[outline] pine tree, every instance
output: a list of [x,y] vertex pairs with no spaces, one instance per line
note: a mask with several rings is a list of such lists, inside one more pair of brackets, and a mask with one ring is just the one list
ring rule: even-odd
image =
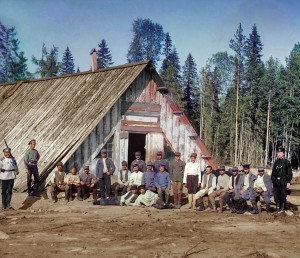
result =
[[40,75],[41,78],[46,78],[50,77],[57,76],[58,73],[60,68],[60,63],[57,61],[58,57],[58,47],[52,46],[54,47],[50,49],[50,51],[47,50],[45,43],[43,43],[42,50],[42,55],[41,59],[37,59],[36,57],[32,56],[32,63],[38,66],[36,73]]
[[63,54],[60,70],[60,74],[62,75],[67,74],[71,74],[75,72],[75,68],[73,56],[69,48],[68,46]]
[[199,78],[197,72],[197,67],[195,62],[194,59],[190,53],[189,53],[187,58],[183,67],[182,84],[182,86],[184,90],[184,99],[186,103],[185,106],[185,111],[188,116],[192,119],[199,119]]
[[164,54],[166,59],[170,59],[170,55],[172,50],[172,46],[173,47],[171,38],[169,32],[167,32],[165,38],[165,42],[163,50],[163,56]]
[[9,28],[5,27],[0,21],[0,82],[8,82],[21,80],[30,78],[30,74],[27,70],[27,60],[25,56],[23,51],[19,51],[19,47],[20,41],[16,38],[17,34],[15,28],[16,27]]
[[155,67],[160,58],[161,51],[162,47],[162,43],[164,39],[165,35],[164,36],[163,28],[160,24],[156,23],[149,19],[143,19],[139,18],[136,20],[134,20],[132,30],[133,34],[133,38],[130,44],[129,49],[127,55],[127,59],[129,63],[141,61],[146,60],[151,60],[154,67]]
[[110,51],[105,40],[103,38],[100,43],[98,45],[99,49],[97,51],[97,65],[98,69],[106,68],[112,65],[113,64],[112,59],[112,55],[111,57]]

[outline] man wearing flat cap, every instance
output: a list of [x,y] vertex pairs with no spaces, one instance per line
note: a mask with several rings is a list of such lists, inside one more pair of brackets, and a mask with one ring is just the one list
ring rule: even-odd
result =
[[138,196],[138,186],[134,185],[133,184],[130,188],[130,191],[125,194],[121,196],[120,205],[123,206],[134,206],[134,204]]
[[231,171],[232,173],[232,174],[229,179],[228,185],[228,189],[226,193],[225,194],[224,199],[231,211],[231,213],[236,213],[237,209],[241,208],[238,206],[236,201],[235,198],[237,183],[238,185],[241,177],[240,173],[239,175],[239,171],[238,167],[232,167]]
[[152,192],[156,192],[155,182],[154,182],[156,174],[153,170],[153,163],[149,161],[148,163],[147,161],[147,168],[146,170],[143,174],[141,184],[144,185],[145,185],[146,189],[152,191]]
[[67,183],[66,182],[66,174],[63,170],[63,164],[62,162],[58,162],[56,166],[57,166],[57,169],[53,174],[50,180],[51,184],[50,188],[50,192],[52,199],[53,203],[57,202],[57,198],[56,197],[55,192],[65,192],[65,199],[66,203],[69,201],[68,196],[69,187]]
[[130,167],[131,171],[133,171],[133,167],[136,163],[137,165],[138,163],[139,169],[141,172],[145,172],[146,170],[146,165],[145,161],[141,159],[141,153],[140,151],[136,151],[135,154],[135,160],[133,160]]
[[[39,177],[38,166],[38,162],[40,158],[39,152],[35,149],[36,145],[36,139],[35,141],[34,139],[29,141],[29,149],[26,150],[24,155],[24,159],[25,167],[27,175],[27,190],[29,195],[32,196],[39,196],[38,191],[38,186],[40,178]],[[32,185],[32,175],[34,178],[34,185],[33,192],[31,191]]]
[[99,179],[94,176],[94,175],[90,173],[90,169],[88,165],[85,165],[83,168],[84,171],[83,172],[80,176],[80,180],[81,188],[82,193],[80,197],[84,199],[84,200],[88,198],[88,193],[92,192],[93,194],[93,200],[96,201],[97,199],[97,184],[99,180]]
[[169,162],[165,159],[163,159],[163,155],[162,151],[158,151],[156,155],[156,159],[153,163],[154,167],[154,171],[157,172],[159,171],[159,168],[161,164],[165,165],[165,168],[168,173],[169,171]]
[[250,197],[251,203],[254,209],[250,212],[253,214],[258,214],[259,212],[258,208],[257,203],[261,195],[266,205],[266,209],[267,213],[270,213],[270,199],[273,194],[273,187],[272,183],[271,178],[269,175],[264,173],[264,166],[263,168],[262,166],[258,168],[258,175],[254,183],[253,190],[253,191]]
[[161,164],[159,170],[160,171],[156,173],[155,180],[155,187],[157,188],[157,192],[161,202],[162,203],[165,205],[168,205],[169,201],[170,192],[171,188],[171,182],[169,173],[167,172],[164,164]]
[[6,148],[3,150],[4,156],[5,157],[0,160],[0,179],[2,182],[2,208],[3,210],[8,209],[12,209],[11,204],[12,193],[14,182],[15,179],[19,172],[17,164],[14,158],[12,157],[10,148]]
[[131,172],[127,167],[127,163],[126,161],[122,161],[122,169],[119,171],[117,180],[117,184],[115,190],[115,197],[117,197],[120,190],[122,191],[122,195],[126,194],[128,186],[129,186],[129,180]]
[[111,188],[111,175],[113,175],[115,168],[114,162],[109,158],[107,158],[107,150],[102,148],[101,152],[101,156],[98,160],[96,166],[96,176],[99,180],[99,185],[101,198],[105,198],[106,196],[107,200],[110,196]]
[[181,160],[181,153],[179,152],[175,152],[175,160],[173,160],[170,164],[170,177],[172,182],[172,186],[174,199],[174,204],[176,208],[180,208],[181,206],[182,195],[183,185],[183,180],[185,167],[186,163],[185,162]]
[[140,186],[142,181],[143,174],[140,170],[139,172],[139,168],[138,164],[135,164],[133,167],[133,171],[131,173],[129,180],[129,186],[134,185]]
[[281,213],[285,211],[286,206],[286,202],[287,190],[290,186],[290,183],[292,179],[292,171],[290,162],[286,159],[284,157],[285,149],[281,146],[277,148],[277,158],[275,162],[274,163],[272,170],[271,179],[273,184],[274,198],[276,205],[277,212]]
[[189,209],[194,208],[195,210],[196,206],[196,200],[195,195],[200,187],[201,185],[201,172],[200,165],[196,160],[197,154],[193,152],[190,156],[190,162],[187,163],[185,167],[183,180],[183,184],[188,190],[188,199]]
[[249,211],[248,210],[247,200],[249,200],[253,190],[254,181],[256,180],[256,176],[252,173],[250,171],[250,165],[248,164],[244,164],[243,167],[243,173],[236,187],[235,202],[236,200],[237,206],[237,213],[242,215],[245,211]]
[[229,180],[229,176],[225,173],[225,166],[220,166],[222,167],[218,168],[219,173],[220,173],[217,179],[216,191],[214,191],[210,194],[209,195],[209,200],[214,208],[215,206],[216,208],[215,199],[217,197],[219,197],[219,202],[220,206],[219,213],[222,213],[223,211],[223,207],[225,204],[225,195],[228,189]]

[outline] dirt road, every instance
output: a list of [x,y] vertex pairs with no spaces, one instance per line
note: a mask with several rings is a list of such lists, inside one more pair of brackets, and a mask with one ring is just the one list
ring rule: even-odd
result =
[[93,206],[89,200],[82,202],[75,200],[66,206],[61,199],[59,203],[53,204],[48,200],[39,200],[26,210],[7,211],[0,213],[0,257],[154,257],[300,257],[300,242],[299,238],[300,226],[300,212],[296,211],[293,216],[281,215],[283,216],[268,215],[264,212],[258,215],[240,215],[227,213],[217,214],[208,211],[200,212],[189,210],[185,207],[179,210],[157,210],[153,208],[144,208],[109,206]]

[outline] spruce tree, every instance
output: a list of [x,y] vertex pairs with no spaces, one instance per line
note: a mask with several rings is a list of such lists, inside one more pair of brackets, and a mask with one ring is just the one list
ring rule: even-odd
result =
[[70,47],[67,47],[63,54],[60,70],[60,74],[62,75],[67,74],[71,74],[75,72],[75,68],[73,56],[69,48]]
[[97,68],[99,69],[106,68],[112,65],[113,64],[112,59],[112,55],[111,57],[110,51],[105,40],[103,38],[100,43],[98,45],[99,49],[97,51]]

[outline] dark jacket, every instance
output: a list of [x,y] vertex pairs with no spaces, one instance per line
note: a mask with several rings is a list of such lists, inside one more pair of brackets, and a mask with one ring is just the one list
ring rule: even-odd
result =
[[[237,194],[239,194],[242,188],[243,187],[245,174],[241,174],[238,182],[236,186],[236,190],[235,188]],[[256,176],[250,172],[249,173],[249,188],[246,190],[249,191],[251,193],[253,189],[254,181],[256,180]]]
[[286,186],[288,182],[289,183],[290,183],[292,179],[292,171],[290,162],[286,159],[277,159],[274,163],[272,170],[272,173],[271,178],[274,186]]
[[[104,170],[103,159],[101,158],[99,159],[98,160],[96,166],[96,175],[98,178],[102,178],[104,177],[103,168]],[[107,158],[106,159],[106,164],[108,171],[111,175],[113,174],[115,170],[115,166],[113,161],[111,159]]]
[[186,163],[184,161],[180,160],[178,161],[175,160],[171,162],[170,167],[170,176],[172,181],[178,181],[182,182],[183,181],[185,166]]

